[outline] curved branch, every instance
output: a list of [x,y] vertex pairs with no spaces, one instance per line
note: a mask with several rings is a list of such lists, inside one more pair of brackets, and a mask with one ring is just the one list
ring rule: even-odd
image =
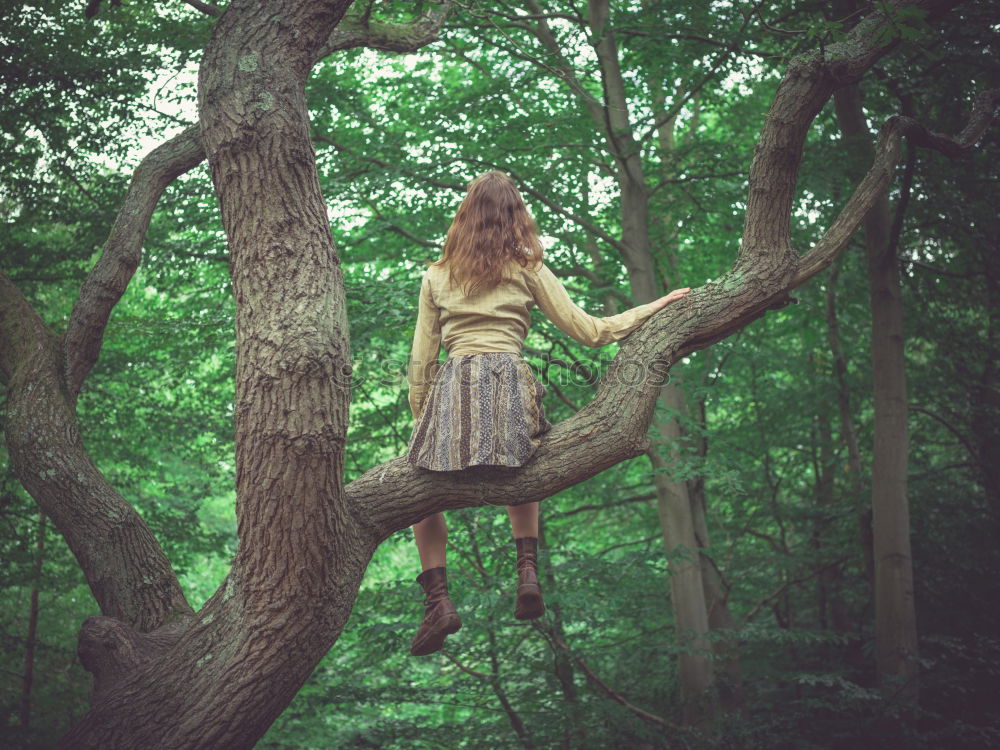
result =
[[897,45],[901,32],[893,16],[903,7],[922,10],[929,14],[944,11],[958,4],[961,0],[917,0],[913,2],[896,1],[862,20],[839,42],[819,51],[800,56],[791,63],[775,95],[761,134],[749,174],[749,189],[741,249],[737,266],[741,268],[763,263],[775,270],[794,268],[797,260],[790,241],[790,218],[804,141],[811,124],[835,89],[857,82],[874,63]]
[[72,397],[76,397],[87,375],[98,359],[106,326],[112,310],[122,296],[140,261],[141,250],[152,214],[163,191],[174,179],[197,166],[204,158],[204,152],[199,142],[199,127],[194,125],[152,150],[136,168],[125,197],[100,258],[85,280],[71,315],[64,339],[64,364],[66,383]]
[[904,135],[913,143],[937,150],[952,158],[972,148],[993,120],[994,112],[1000,101],[1000,88],[979,93],[975,100],[969,122],[958,137],[952,138],[930,131],[911,118],[899,116],[891,118],[882,126],[876,144],[873,164],[833,223],[815,246],[800,260],[792,284],[797,287],[831,264],[839,252],[844,248],[878,196],[884,193],[900,160],[901,140]]
[[56,525],[79,562],[93,594],[104,614],[123,621],[145,632],[192,613],[170,564],[147,525],[133,507],[110,485],[84,450],[71,401],[63,384],[61,350],[57,339],[7,276],[0,271],[0,364],[9,382],[5,437],[13,470],[26,489]]
[[948,421],[937,413],[922,407],[910,405],[909,410],[917,413],[924,414],[937,421],[953,434],[966,450],[971,458],[979,465],[983,463],[979,454],[969,439]]
[[404,23],[371,21],[367,13],[360,16],[346,16],[336,27],[318,53],[317,58],[321,59],[336,51],[362,47],[398,53],[412,53],[436,41],[449,13],[451,6],[450,0],[443,0],[437,7],[430,7],[418,18],[413,21]]
[[633,712],[636,716],[646,721],[660,726],[678,731],[689,731],[689,728],[676,724],[636,706],[611,688],[602,680],[596,674],[583,659],[574,653],[567,644],[563,641],[553,632],[548,634],[555,646],[566,652],[584,673],[588,680],[598,688],[609,698]]

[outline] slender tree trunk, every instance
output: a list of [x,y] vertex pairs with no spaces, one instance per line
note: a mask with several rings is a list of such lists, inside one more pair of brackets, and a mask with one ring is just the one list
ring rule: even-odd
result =
[[863,501],[863,488],[861,455],[851,407],[849,386],[847,380],[847,365],[841,342],[837,310],[837,284],[841,264],[838,260],[831,268],[826,287],[826,314],[828,343],[831,351],[837,391],[837,403],[842,438],[848,453],[848,470],[850,478],[851,498],[856,509],[862,558],[867,579],[874,590],[874,563],[871,503]]
[[[554,59],[568,85],[580,98],[585,112],[604,139],[614,163],[620,194],[622,232],[620,247],[622,261],[629,276],[631,296],[636,303],[647,303],[660,296],[650,240],[650,197],[644,174],[640,147],[631,123],[616,41],[610,22],[609,0],[588,0],[587,20],[605,94],[600,102],[585,91],[546,22],[540,19],[535,28],[536,35]],[[659,443],[646,452],[652,466],[665,547],[671,567],[670,584],[678,643],[690,651],[678,655],[684,723],[704,725],[715,714],[710,689],[714,681],[708,638],[708,619],[687,483],[673,479],[669,470],[678,462],[680,429],[675,419],[653,419]],[[675,385],[663,384],[658,398],[664,408],[682,411],[684,396]],[[537,16],[544,13],[536,0],[527,0],[527,9]]]
[[[706,551],[710,545],[707,521],[707,507],[704,489],[704,477],[699,477],[687,482],[696,538],[701,566],[701,574],[710,631],[717,634],[734,630],[736,625],[728,606],[728,592],[723,577],[714,560]],[[711,644],[715,658],[714,673],[720,707],[727,712],[742,712],[745,708],[745,695],[743,687],[742,670],[737,641],[722,637],[714,637]],[[698,418],[701,429],[697,441],[699,457],[704,458],[707,454],[707,439],[704,435],[707,424],[705,399],[698,400]]]
[[[864,237],[868,263],[872,321],[871,347],[874,395],[874,445],[872,469],[872,502],[875,564],[876,664],[882,691],[900,701],[915,704],[918,698],[917,635],[915,616],[907,491],[908,432],[903,320],[898,261],[890,240],[891,220],[887,193],[883,192],[864,219]],[[848,154],[871,156],[873,151],[867,123],[863,112],[859,86],[853,85],[835,91],[835,107]]]
[[[728,631],[735,625],[728,608],[728,597],[720,572],[707,552],[710,540],[706,518],[706,501],[704,477],[682,482],[687,493],[700,563],[704,602],[710,631]],[[743,706],[742,672],[736,642],[716,636],[710,643],[715,660],[711,677],[717,690],[720,707],[726,711],[740,711]],[[671,204],[665,201],[651,213],[651,225],[657,232],[657,246],[662,247],[661,260],[668,266],[669,274],[663,273],[664,287],[668,289],[679,283],[676,277],[679,255],[679,233]],[[653,98],[654,117],[659,124],[657,136],[661,162],[665,167],[661,179],[672,177],[677,139],[675,134],[676,116],[667,116],[666,97],[662,80],[650,81]],[[671,382],[663,386],[661,404],[677,404],[680,416],[690,419],[682,385],[682,374],[676,365],[671,371]],[[707,455],[708,443],[703,431],[707,424],[705,402],[702,398],[698,403],[698,419],[702,429],[694,451],[701,460]],[[688,137],[695,137],[698,120],[698,98],[696,94],[694,101],[694,115],[689,126]],[[683,84],[675,90],[675,99],[684,94]],[[676,444],[678,450],[692,451],[692,447]],[[683,435],[683,426],[677,425]]]
[[[709,631],[709,620],[702,574],[702,566],[687,482],[676,480],[669,474],[679,459],[678,447],[681,436],[678,420],[670,419],[654,423],[662,443],[672,454],[672,461],[667,461],[656,448],[648,452],[653,469],[664,548],[670,566],[670,582],[677,644],[684,649],[678,656],[684,723],[694,725],[709,725],[715,713],[711,691],[715,679],[713,663],[710,657],[712,645],[706,635]],[[660,403],[672,409],[679,408],[683,395],[678,388],[667,386],[661,389]]]
[[31,709],[31,699],[33,683],[34,662],[39,604],[39,595],[44,552],[46,517],[44,512],[39,512],[36,551],[34,562],[34,573],[30,597],[28,628],[26,638],[25,656],[19,712],[20,726],[27,729],[30,725]]
[[[573,665],[566,651],[557,645],[553,645],[553,667],[566,707],[561,713],[564,718],[562,746],[568,750],[572,748],[586,746],[586,735],[576,683]],[[543,582],[544,590],[550,600],[546,605],[551,616],[544,621],[539,621],[539,627],[548,628],[550,638],[555,644],[567,642],[561,611],[561,606],[553,595],[558,591],[555,574],[550,564],[542,564],[540,568],[540,577]],[[538,549],[544,550],[548,548],[544,517],[539,517]]]
[[[711,643],[706,637],[709,627],[701,567],[687,483],[672,476],[671,469],[681,463],[681,428],[676,418],[654,419],[654,428],[660,438],[648,453],[652,467],[665,550],[669,560],[671,595],[678,644],[685,650],[678,656],[684,723],[704,726],[711,723],[715,710],[711,690],[714,680]],[[638,304],[649,302],[660,295],[651,247],[649,194],[639,149],[630,120],[616,42],[610,22],[608,0],[589,0],[588,19],[600,67],[605,96],[603,115],[605,136],[616,163],[621,202],[623,259],[628,273],[633,298]],[[666,382],[660,389],[660,402],[663,408],[679,414],[686,413],[684,393],[676,386]]]
[[980,230],[981,258],[977,266],[982,269],[985,287],[987,318],[983,339],[986,349],[986,355],[978,381],[969,390],[972,435],[974,440],[985,494],[995,523],[1000,524],[1000,250],[997,246],[1000,229],[1000,222],[995,219],[990,226]]
[[[826,403],[818,404],[816,437],[818,452],[816,472],[816,501],[818,518],[814,524],[812,543],[817,552],[827,548],[826,531],[837,503],[835,488],[835,470],[832,429]],[[820,628],[831,629],[836,633],[843,634],[850,630],[846,607],[842,594],[842,564],[832,564],[820,553],[819,564],[823,566],[817,578],[818,610],[820,614]]]

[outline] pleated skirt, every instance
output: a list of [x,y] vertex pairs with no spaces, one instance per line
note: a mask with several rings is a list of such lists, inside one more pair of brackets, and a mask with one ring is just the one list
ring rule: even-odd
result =
[[528,364],[517,354],[503,351],[450,356],[435,375],[422,410],[415,424],[408,446],[407,459],[413,466],[438,471],[457,471],[476,465],[517,467],[526,464],[540,444],[540,436],[552,427],[543,410],[543,400],[546,390],[536,379]]

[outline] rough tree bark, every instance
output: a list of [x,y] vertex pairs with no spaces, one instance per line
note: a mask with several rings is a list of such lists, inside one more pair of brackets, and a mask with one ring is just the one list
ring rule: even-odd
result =
[[[751,169],[744,241],[731,272],[655,315],[623,344],[591,403],[550,430],[533,460],[520,470],[472,469],[446,480],[414,469],[401,457],[374,468],[344,488],[340,476],[348,402],[348,346],[343,287],[316,174],[303,93],[305,76],[349,3],[314,0],[269,3],[235,0],[220,16],[199,73],[200,136],[188,131],[170,144],[179,154],[131,187],[115,228],[127,227],[132,255],[110,242],[88,282],[100,293],[81,296],[65,338],[53,335],[6,275],[0,272],[0,367],[8,385],[7,444],[17,477],[71,543],[105,616],[88,620],[81,632],[81,658],[95,676],[94,705],[59,743],[63,748],[250,748],[280,713],[339,634],[350,612],[364,569],[379,542],[436,511],[487,505],[513,505],[541,500],[648,449],[646,434],[667,368],[682,356],[720,340],[788,300],[788,293],[830,264],[891,178],[903,133],[952,154],[972,145],[991,120],[997,95],[978,98],[972,120],[956,144],[900,117],[882,127],[874,165],[820,242],[801,258],[789,245],[788,222],[805,131],[835,88],[854,82],[894,44],[894,22],[877,12],[853,29],[844,43],[794,60],[776,94]],[[86,374],[85,351],[99,352],[100,320],[128,283],[159,187],[195,159],[204,143],[229,242],[237,319],[237,504],[239,551],[227,579],[199,612],[192,614],[157,543],[136,513],[111,489],[83,451],[75,424],[74,396]],[[937,11],[955,3],[928,0],[913,4]],[[636,362],[652,375],[636,383]],[[120,270],[97,280],[98,269]]]

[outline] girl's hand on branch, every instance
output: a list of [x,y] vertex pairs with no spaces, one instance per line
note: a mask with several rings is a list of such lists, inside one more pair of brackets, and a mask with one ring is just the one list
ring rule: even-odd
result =
[[670,304],[679,300],[689,293],[692,289],[688,288],[680,288],[672,291],[668,294],[657,299],[650,303],[655,309],[656,312]]

